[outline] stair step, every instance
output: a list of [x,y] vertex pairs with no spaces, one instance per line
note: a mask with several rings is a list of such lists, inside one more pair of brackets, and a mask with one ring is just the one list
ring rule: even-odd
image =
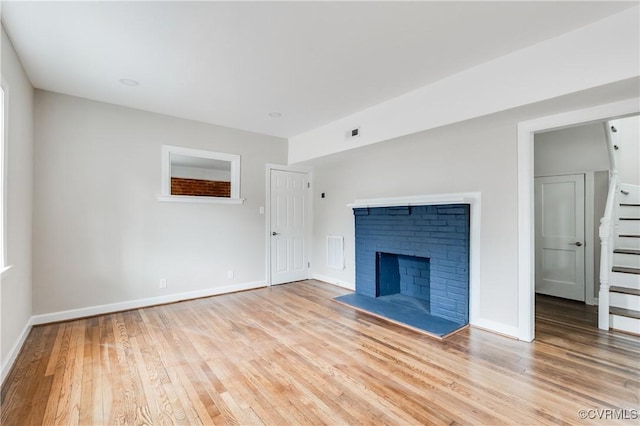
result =
[[610,289],[610,297],[609,302],[610,308],[621,308],[640,312],[640,289],[624,287],[618,287],[612,286]]
[[640,268],[634,268],[617,266],[613,266],[612,271],[613,272],[618,272],[630,274],[640,275]]
[[618,234],[629,234],[636,235],[640,234],[640,217],[635,217],[638,215],[629,216],[625,215],[625,216],[619,218],[616,224],[618,228]]
[[[622,246],[625,248],[619,248],[614,251],[612,264],[618,267],[640,269],[640,247],[634,247]],[[634,253],[634,251],[638,251],[638,253]]]
[[615,307],[610,307],[609,312],[612,315],[617,315],[626,317],[631,318],[640,319],[640,312],[638,311],[627,309]]
[[610,286],[616,286],[636,289],[640,289],[640,275],[624,273],[616,272],[612,272],[610,279]]
[[612,292],[626,294],[635,295],[640,296],[640,289],[628,288],[627,287],[611,286],[609,290]]
[[630,203],[620,203],[618,207],[618,214],[617,212],[618,217],[637,217],[640,212],[640,204]]
[[640,250],[634,249],[616,249],[615,248],[614,253],[623,254],[640,255]]
[[612,314],[610,317],[610,328],[613,330],[619,331],[636,335],[640,335],[640,319],[636,318],[619,315]]

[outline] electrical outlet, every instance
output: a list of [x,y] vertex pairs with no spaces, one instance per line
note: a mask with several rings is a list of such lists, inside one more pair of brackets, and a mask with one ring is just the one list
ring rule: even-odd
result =
[[232,270],[228,270],[227,275],[228,279],[230,279],[234,278],[234,271]]
[[163,279],[165,278],[161,279],[160,279],[159,283],[159,287],[160,289],[164,289],[167,288],[167,279]]

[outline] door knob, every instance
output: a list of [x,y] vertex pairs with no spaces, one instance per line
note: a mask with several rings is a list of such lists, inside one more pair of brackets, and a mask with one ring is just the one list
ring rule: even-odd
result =
[[272,236],[275,236],[280,234],[274,231],[273,233],[272,231]]
[[570,245],[574,245],[579,247],[583,245],[582,244],[581,242],[577,242],[573,243],[569,243]]

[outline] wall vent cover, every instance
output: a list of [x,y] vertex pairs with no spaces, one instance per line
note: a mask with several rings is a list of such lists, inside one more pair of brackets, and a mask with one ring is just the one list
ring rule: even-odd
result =
[[344,270],[344,237],[340,236],[327,236],[327,267],[340,270]]

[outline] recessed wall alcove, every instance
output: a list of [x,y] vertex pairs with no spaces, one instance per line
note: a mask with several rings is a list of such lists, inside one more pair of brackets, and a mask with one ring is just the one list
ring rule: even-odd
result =
[[471,270],[471,246],[472,204],[461,198],[458,202],[449,204],[420,202],[413,204],[398,205],[398,200],[392,205],[379,205],[385,201],[352,205],[355,223],[356,269],[355,293],[335,298],[340,302],[369,313],[438,337],[444,337],[469,325],[471,293]]

